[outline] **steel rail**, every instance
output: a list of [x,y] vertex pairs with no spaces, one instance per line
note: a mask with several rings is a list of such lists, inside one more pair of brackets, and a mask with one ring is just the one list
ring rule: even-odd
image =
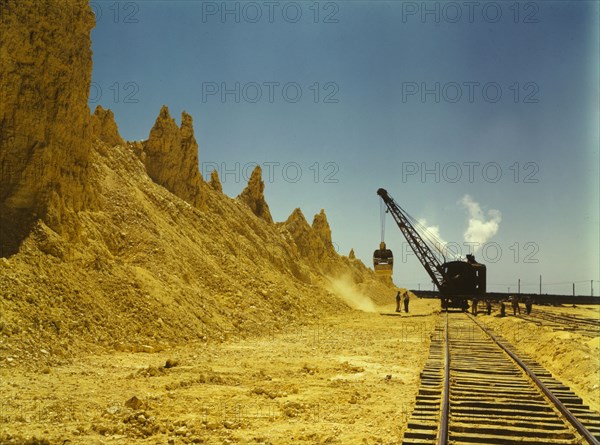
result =
[[446,311],[445,353],[444,376],[444,387],[442,397],[442,405],[440,425],[438,440],[438,445],[447,445],[448,441],[449,408],[449,394],[450,390],[449,386],[450,362],[449,339],[449,333],[448,312]]

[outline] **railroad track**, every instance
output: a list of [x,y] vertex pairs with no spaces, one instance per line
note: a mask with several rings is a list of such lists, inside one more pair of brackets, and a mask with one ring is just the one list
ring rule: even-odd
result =
[[600,414],[592,411],[567,387],[552,377],[550,373],[529,357],[515,354],[509,342],[489,331],[470,316],[462,313],[440,314],[444,318],[436,327],[431,343],[429,356],[421,375],[421,383],[415,407],[404,435],[403,444],[590,444],[598,445],[600,437]]
[[600,320],[596,319],[569,314],[544,310],[534,306],[534,309],[530,315],[523,315],[522,318],[528,321],[531,321],[539,325],[548,326],[555,330],[573,332],[592,337],[596,337],[600,336]]

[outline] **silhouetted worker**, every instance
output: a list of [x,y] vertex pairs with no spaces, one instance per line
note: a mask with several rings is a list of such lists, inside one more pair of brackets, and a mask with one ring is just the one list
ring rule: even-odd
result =
[[505,308],[505,303],[504,301],[500,301],[500,315],[501,317],[505,317],[506,307]]
[[514,316],[516,316],[517,312],[521,315],[518,297],[514,296],[511,296],[510,298],[512,303],[513,313]]
[[401,312],[400,307],[401,295],[400,291],[398,291],[396,297],[396,312]]
[[479,302],[478,298],[473,298],[472,310],[472,314],[477,315],[478,311],[478,302]]
[[405,292],[403,297],[404,309],[407,314],[409,311],[409,293],[407,292]]
[[492,305],[490,298],[486,299],[486,307],[487,315],[491,315]]
[[525,300],[525,304],[527,316],[528,315],[530,314],[532,309],[533,299],[531,296],[527,296]]

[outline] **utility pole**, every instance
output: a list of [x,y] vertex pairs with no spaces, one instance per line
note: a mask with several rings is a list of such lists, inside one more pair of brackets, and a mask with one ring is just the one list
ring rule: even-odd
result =
[[593,280],[591,280],[591,296],[594,296],[593,287]]
[[518,292],[519,296],[521,294],[520,287],[520,277],[518,280]]
[[539,293],[541,296],[542,290],[542,276],[540,273],[539,286]]
[[572,287],[573,285],[573,298],[575,295],[575,283],[573,283]]

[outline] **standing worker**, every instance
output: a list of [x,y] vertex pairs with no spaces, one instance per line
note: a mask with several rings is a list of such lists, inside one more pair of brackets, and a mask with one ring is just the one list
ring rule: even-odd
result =
[[404,308],[404,309],[407,314],[409,311],[409,295],[408,291],[405,291],[403,298]]
[[396,311],[394,312],[401,312],[400,308],[401,294],[399,290],[396,295]]
[[526,312],[527,315],[530,315],[532,309],[533,299],[531,296],[527,296],[525,300]]
[[503,317],[505,316],[506,308],[505,303],[502,299],[500,302],[500,316]]
[[473,315],[477,315],[478,311],[478,305],[479,299],[476,297],[474,297],[472,301],[472,313]]
[[510,296],[511,299],[513,311],[513,315],[516,316],[517,312],[521,315],[519,303],[518,298],[517,296]]
[[486,305],[487,315],[491,315],[492,306],[490,297],[489,299],[488,297],[486,300]]

